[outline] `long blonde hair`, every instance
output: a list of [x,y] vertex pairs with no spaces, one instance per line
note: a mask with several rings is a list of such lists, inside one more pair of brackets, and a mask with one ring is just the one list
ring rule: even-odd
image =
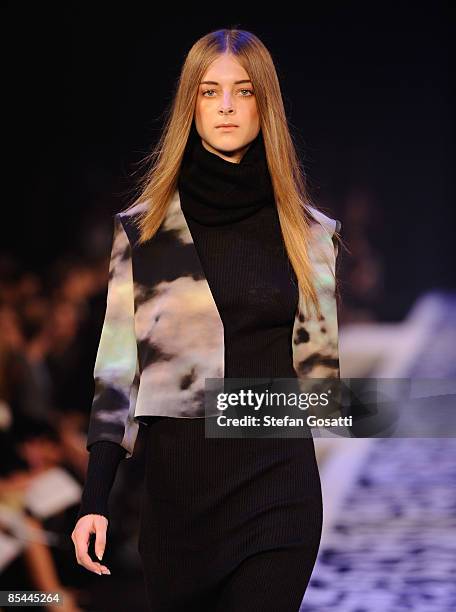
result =
[[[214,30],[195,42],[186,56],[171,104],[165,113],[164,127],[157,143],[145,160],[149,168],[140,185],[140,194],[127,210],[144,201],[148,202],[147,208],[137,217],[136,222],[140,235],[139,244],[146,242],[155,234],[165,217],[169,203],[176,189],[180,167],[193,121],[199,84],[211,63],[222,53],[232,53],[247,72],[252,82],[255,93],[260,123],[283,237],[288,256],[296,274],[308,311],[313,307],[318,317],[321,313],[312,266],[308,254],[310,235],[309,213],[304,206],[311,203],[306,183],[288,126],[277,73],[270,53],[257,36],[250,32],[233,28]],[[336,231],[335,238],[340,238]]]

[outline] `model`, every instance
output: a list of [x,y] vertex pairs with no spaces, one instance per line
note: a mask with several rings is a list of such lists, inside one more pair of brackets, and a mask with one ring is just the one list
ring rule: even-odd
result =
[[[110,571],[102,562],[107,536],[109,494],[120,460],[132,456],[139,426],[147,427],[145,477],[140,518],[139,549],[150,608],[156,612],[298,611],[314,567],[320,543],[322,523],[321,485],[312,437],[277,437],[272,436],[207,437],[205,427],[210,415],[205,404],[206,379],[339,379],[335,265],[340,223],[312,207],[287,124],[277,74],[269,51],[254,33],[232,28],[214,31],[197,40],[186,57],[161,137],[151,156],[151,169],[138,200],[115,216],[106,313],[94,371],[95,391],[87,440],[90,458],[79,516],[72,535],[78,564],[101,575]],[[98,563],[88,555],[88,540],[94,532]]]

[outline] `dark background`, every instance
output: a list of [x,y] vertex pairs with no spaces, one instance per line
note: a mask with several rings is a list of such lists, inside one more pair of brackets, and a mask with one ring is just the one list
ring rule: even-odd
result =
[[242,20],[236,15],[219,19],[173,11],[182,18],[159,21],[153,10],[138,3],[79,5],[14,5],[6,61],[11,76],[6,90],[9,110],[3,117],[13,136],[7,181],[12,189],[4,208],[7,218],[2,235],[2,251],[14,254],[31,270],[42,271],[64,253],[81,250],[81,237],[91,219],[100,214],[110,224],[110,215],[125,206],[133,196],[140,163],[159,133],[165,108],[170,101],[183,59],[196,39],[213,29],[232,26],[253,31],[268,47],[277,66],[287,113],[315,201],[330,215],[343,221],[343,235],[348,235],[344,212],[347,200],[356,192],[368,193],[382,223],[372,225],[370,239],[382,253],[386,283],[380,312],[383,319],[401,319],[419,294],[433,288],[451,289],[455,287],[454,264],[454,91],[451,79],[450,42],[455,33],[448,2],[359,4],[350,3],[339,6],[303,4],[301,20],[290,7],[283,21],[278,21],[277,10],[265,20]]

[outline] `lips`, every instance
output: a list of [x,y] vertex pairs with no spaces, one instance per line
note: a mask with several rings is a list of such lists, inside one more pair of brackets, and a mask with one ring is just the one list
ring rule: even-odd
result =
[[237,125],[233,124],[220,124],[216,126],[216,128],[231,127],[238,127]]

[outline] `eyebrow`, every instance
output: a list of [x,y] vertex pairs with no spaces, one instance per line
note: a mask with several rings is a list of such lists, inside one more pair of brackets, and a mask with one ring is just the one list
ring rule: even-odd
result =
[[[250,79],[246,79],[244,80],[239,80],[234,82],[235,86],[236,84],[247,83],[251,83],[251,81]],[[219,83],[214,81],[201,81],[200,84],[206,84],[215,85],[219,85]]]

